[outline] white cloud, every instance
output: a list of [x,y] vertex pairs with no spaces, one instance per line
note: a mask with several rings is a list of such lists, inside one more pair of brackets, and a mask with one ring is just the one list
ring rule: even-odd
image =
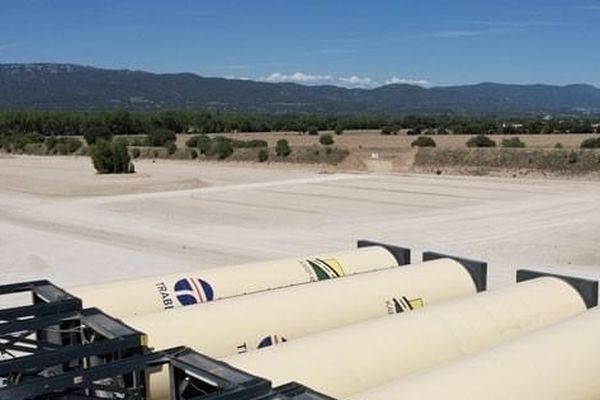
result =
[[426,87],[432,86],[431,82],[428,81],[423,79],[415,79],[399,78],[395,76],[394,76],[384,82],[386,85],[393,84],[403,84],[416,85]]
[[347,77],[341,77],[337,79],[345,86],[352,87],[370,87],[377,86],[377,82],[373,81],[370,77],[361,77],[354,75]]
[[330,82],[333,78],[329,75],[316,75],[299,72],[297,72],[290,74],[284,74],[279,72],[275,72],[264,78],[261,78],[261,80],[269,82],[291,82],[305,84],[321,84]]
[[[275,72],[265,77],[258,78],[259,81],[272,82],[291,82],[306,85],[333,85],[351,88],[374,88],[382,85],[381,81],[377,81],[370,77],[355,75],[343,76],[323,75],[299,72],[287,74],[285,73]],[[429,81],[424,79],[415,79],[401,78],[394,76],[383,82],[383,85],[394,84],[407,84],[416,85],[424,87],[430,87],[434,85]],[[244,79],[244,78],[230,76],[227,78]]]

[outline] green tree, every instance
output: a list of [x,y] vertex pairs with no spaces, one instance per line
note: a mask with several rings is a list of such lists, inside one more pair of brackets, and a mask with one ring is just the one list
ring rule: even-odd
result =
[[275,150],[278,157],[286,157],[290,155],[292,151],[287,140],[285,139],[281,139],[277,141]]
[[111,143],[106,140],[102,139],[97,141],[92,147],[91,152],[92,162],[94,167],[99,174],[106,174],[113,173],[114,169],[114,164],[113,160],[112,147]]
[[308,134],[311,135],[315,136],[319,134],[319,132],[316,126],[309,126],[307,130]]
[[126,140],[122,139],[116,140],[112,143],[100,138],[92,148],[91,151],[92,162],[94,167],[99,174],[104,174],[117,173],[117,174],[133,172],[133,167],[130,162],[130,157],[128,152]]

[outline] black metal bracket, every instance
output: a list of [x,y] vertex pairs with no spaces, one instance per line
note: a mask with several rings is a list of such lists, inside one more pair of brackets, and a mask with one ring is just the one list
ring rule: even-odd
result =
[[516,273],[516,281],[519,282],[525,281],[541,277],[554,277],[563,280],[569,284],[578,292],[588,309],[598,305],[598,281],[594,280],[545,272],[526,269],[519,269]]
[[305,386],[295,382],[292,382],[273,389],[273,394],[263,398],[260,398],[260,400],[328,400],[337,400],[335,399],[315,391]]
[[379,246],[384,248],[392,254],[396,260],[399,266],[411,264],[411,249],[402,247],[374,241],[366,240],[357,240],[357,247],[360,248],[374,246]]
[[428,251],[422,253],[422,261],[429,261],[442,258],[447,258],[455,260],[464,266],[474,281],[477,292],[485,291],[487,287],[487,262],[449,255],[441,253]]
[[81,299],[75,297],[46,280],[38,280],[12,284],[0,285],[0,296],[29,292],[31,297],[31,304],[17,306],[4,309],[0,309],[0,322],[9,322],[28,318],[62,313],[80,310],[82,307]]
[[171,399],[178,400],[249,400],[271,393],[271,382],[265,379],[260,378],[235,368],[227,364],[196,352],[190,349],[185,349],[176,354],[169,356],[171,380]]

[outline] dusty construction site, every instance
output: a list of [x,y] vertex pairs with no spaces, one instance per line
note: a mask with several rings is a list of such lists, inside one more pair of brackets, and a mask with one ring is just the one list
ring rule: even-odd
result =
[[389,174],[320,173],[319,169],[224,164],[145,160],[136,162],[137,173],[129,176],[101,176],[94,173],[88,158],[32,157],[2,157],[0,161],[0,252],[4,282],[16,282],[43,277],[65,287],[216,266],[305,255],[348,248],[359,238],[369,238],[411,247],[416,250],[434,250],[487,260],[489,264],[489,284],[492,289],[514,282],[514,269],[522,267],[533,267],[593,277],[600,277],[600,256],[596,250],[600,239],[600,188],[595,181],[515,179]]

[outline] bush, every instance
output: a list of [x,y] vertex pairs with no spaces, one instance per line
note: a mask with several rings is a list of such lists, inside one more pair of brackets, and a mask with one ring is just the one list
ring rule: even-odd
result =
[[562,149],[564,146],[563,147],[562,143],[556,143],[554,147],[554,148],[558,149]]
[[81,148],[83,144],[80,139],[69,137],[63,137],[59,138],[53,137],[48,137],[45,142],[48,153],[53,154],[59,154],[64,155],[71,154],[75,152]]
[[212,144],[210,153],[217,156],[218,159],[222,160],[228,158],[234,151],[234,149],[231,141],[225,140],[215,140]]
[[196,159],[198,156],[198,151],[194,149],[190,150],[190,158],[192,159]]
[[268,158],[269,154],[267,149],[265,148],[261,148],[258,152],[257,156],[259,162],[264,162],[268,160]]
[[205,135],[201,135],[197,137],[197,147],[200,154],[208,155],[210,154],[211,148],[212,143],[210,137],[209,137]]
[[407,131],[407,135],[421,135],[422,132],[420,128],[416,127],[418,128],[414,128]]
[[169,142],[166,146],[167,153],[170,155],[174,155],[177,150],[177,147],[175,143],[176,142]]
[[102,139],[108,141],[112,141],[113,135],[109,128],[105,126],[94,126],[87,129],[84,133],[84,138],[88,145],[95,145],[96,141]]
[[496,147],[496,142],[484,135],[477,135],[477,136],[470,138],[466,143],[468,147]]
[[135,158],[139,158],[141,154],[141,152],[139,148],[133,148],[132,151],[132,157]]
[[315,136],[319,134],[318,129],[316,127],[312,126],[307,129],[308,134],[311,135]]
[[335,135],[342,135],[344,133],[344,129],[340,126],[338,126],[340,125],[336,126],[334,131]]
[[111,142],[101,139],[96,141],[96,145],[92,146],[91,154],[93,166],[99,174],[119,173],[130,173],[134,172],[134,168],[130,161],[130,157],[127,148],[127,142],[122,139]]
[[600,148],[600,138],[589,138],[582,141],[582,142],[580,146],[581,148],[585,148],[589,149],[594,148]]
[[391,135],[393,131],[392,127],[386,126],[382,128],[380,133],[382,134],[380,135]]
[[426,136],[420,136],[414,140],[411,144],[411,147],[436,147],[436,143],[434,139],[430,137]]
[[326,146],[335,144],[334,143],[334,140],[331,134],[324,134],[320,136],[319,141],[322,145],[326,145]]
[[518,137],[513,137],[509,138],[506,138],[502,139],[501,144],[502,147],[509,148],[525,148],[526,146],[524,142]]
[[251,148],[268,147],[268,142],[264,140],[260,139],[254,139],[247,142],[246,143],[246,147]]
[[194,148],[198,147],[199,142],[205,138],[207,138],[206,135],[194,135],[185,142],[186,147],[190,148]]
[[275,148],[277,156],[282,157],[286,157],[290,155],[292,151],[287,140],[285,139],[281,139],[277,141],[276,148]]
[[161,147],[166,145],[167,143],[176,141],[176,137],[175,133],[171,130],[162,128],[158,128],[151,131],[147,136],[146,141],[148,146],[152,146]]

